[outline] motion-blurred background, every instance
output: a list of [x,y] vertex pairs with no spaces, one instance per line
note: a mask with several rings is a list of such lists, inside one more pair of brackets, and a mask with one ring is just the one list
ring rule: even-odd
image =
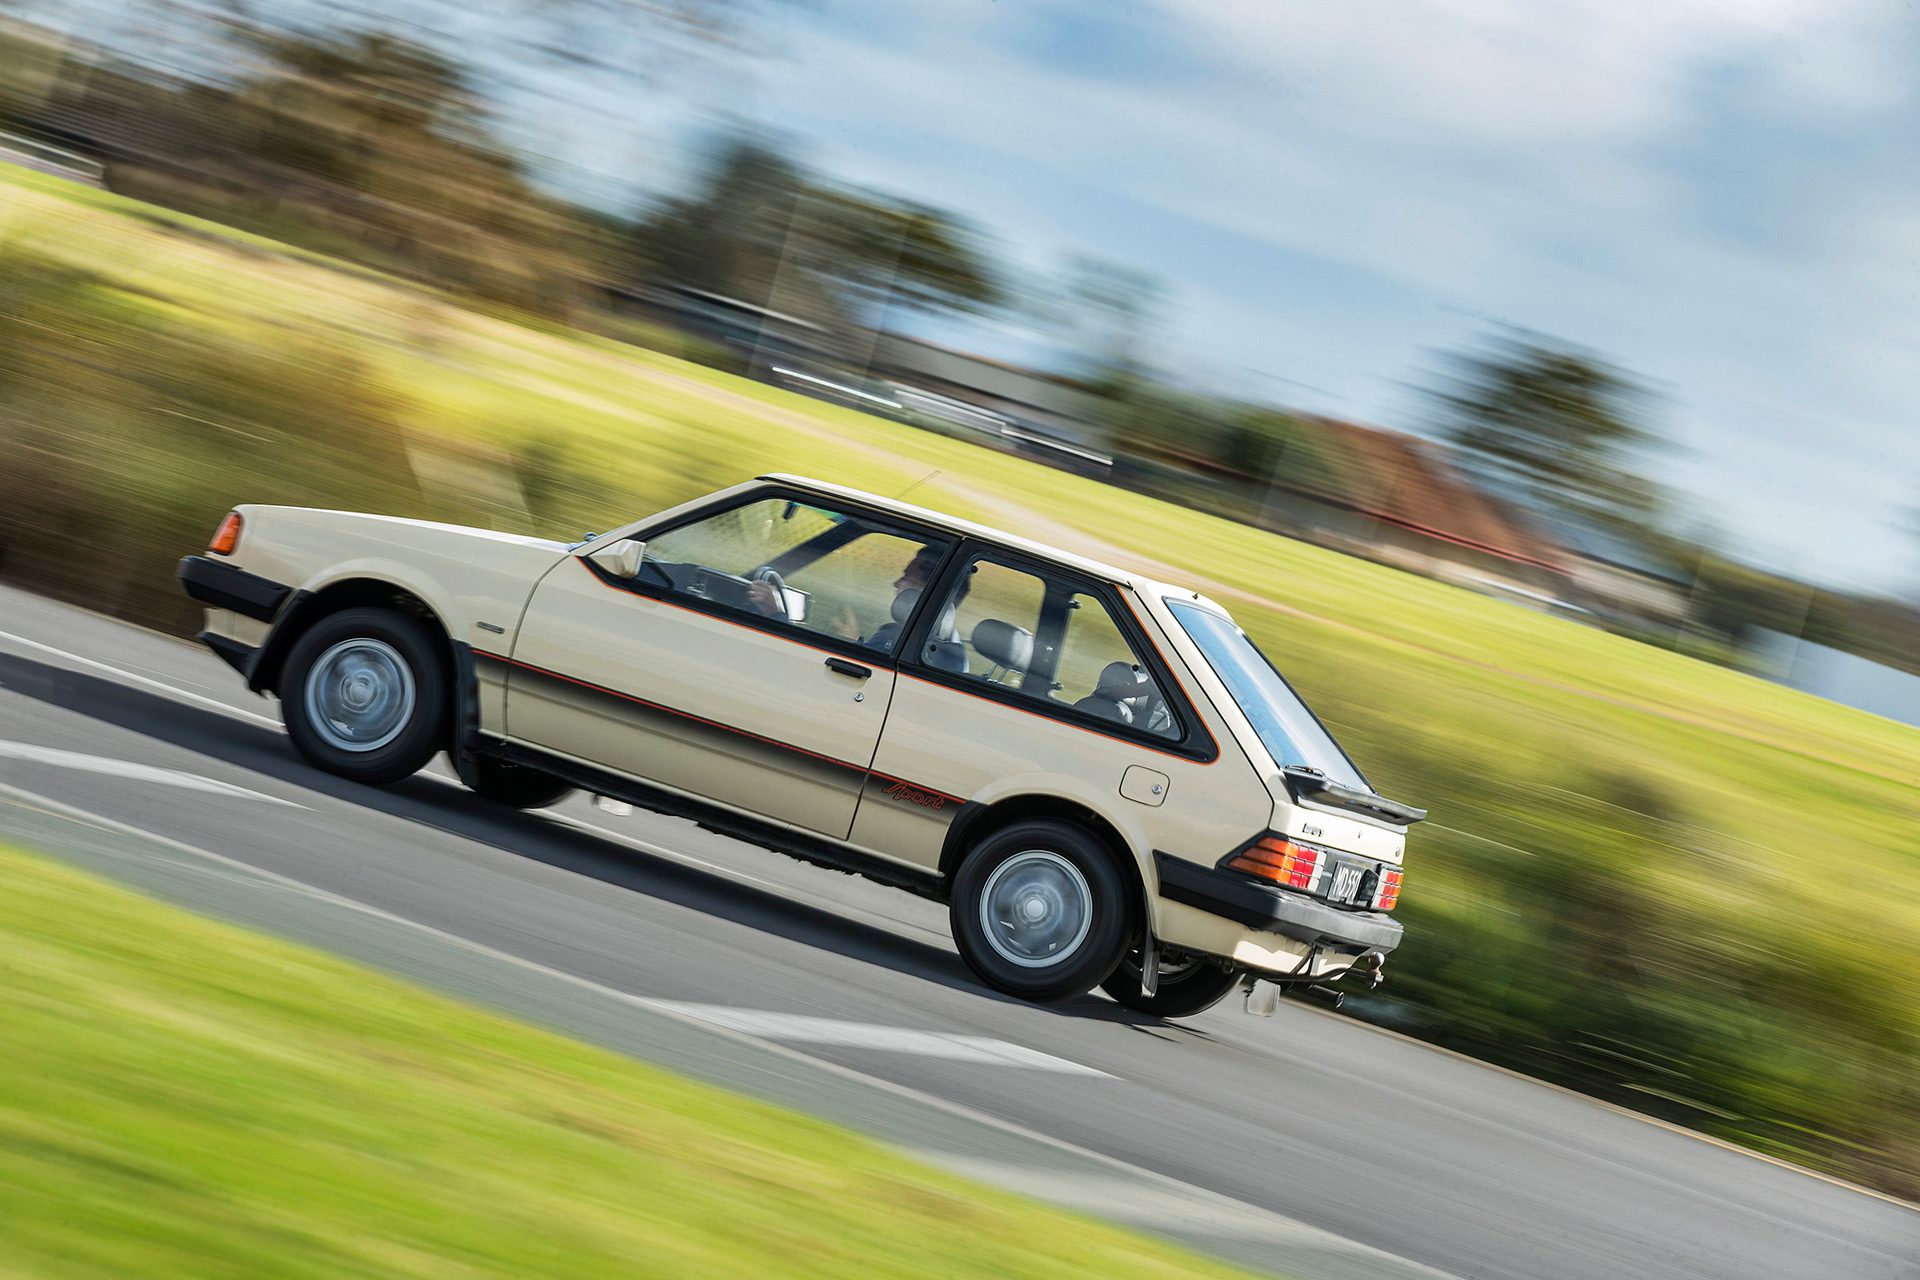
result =
[[533,0],[481,5],[130,2],[0,3],[0,578],[165,629],[196,629],[171,569],[240,500],[349,507],[574,536],[766,470],[794,470],[896,494],[1189,581],[1225,601],[1311,698],[1384,792],[1432,807],[1410,858],[1406,947],[1361,1016],[1889,1190],[1920,1191],[1920,529],[1915,198],[1914,15],[1870,4],[1679,5],[1631,20],[1598,3],[1551,14],[1461,3],[1310,17],[1260,4]]

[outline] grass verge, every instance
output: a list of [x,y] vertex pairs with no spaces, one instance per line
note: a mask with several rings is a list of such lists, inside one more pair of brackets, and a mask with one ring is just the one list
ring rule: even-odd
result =
[[684,1277],[1222,1277],[1241,1273],[1142,1236],[1036,1205],[923,1167],[840,1128],[738,1097],[455,1003],[339,960],[187,914],[19,850],[0,848],[0,1038],[7,1046],[0,1106],[0,1273],[54,1277]]
[[553,325],[520,325],[266,242],[0,168],[0,556],[9,579],[187,633],[197,618],[171,573],[234,501],[305,502],[574,537],[771,469],[806,473],[915,499],[1187,582],[1220,597],[1297,683],[1382,790],[1433,810],[1410,843],[1403,946],[1384,992],[1349,1007],[1436,1041],[1893,1191],[1920,1195],[1920,747],[1920,732],[1667,651],[935,435]]

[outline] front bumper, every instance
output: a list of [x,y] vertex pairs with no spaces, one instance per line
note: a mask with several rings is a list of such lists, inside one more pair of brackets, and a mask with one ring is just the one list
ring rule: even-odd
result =
[[1155,859],[1162,897],[1259,930],[1277,933],[1300,942],[1345,950],[1374,950],[1384,954],[1398,947],[1404,927],[1385,912],[1340,910],[1305,895],[1264,886],[1240,875],[1193,863],[1156,850]]
[[290,587],[240,569],[236,566],[204,556],[187,556],[180,561],[178,575],[187,594],[192,598],[213,608],[229,610],[259,621],[271,621],[292,591]]

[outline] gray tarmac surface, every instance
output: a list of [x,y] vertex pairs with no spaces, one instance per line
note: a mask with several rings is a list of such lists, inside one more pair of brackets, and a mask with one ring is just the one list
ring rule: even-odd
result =
[[[347,784],[303,765],[275,726],[277,711],[201,649],[0,587],[0,785],[0,830],[185,904],[317,944],[566,1032],[840,1120],[987,1180],[1174,1236],[1239,1260],[1325,1276],[1405,1274],[1385,1254],[1464,1277],[1794,1277],[1798,1280],[1920,1277],[1920,1211],[1742,1153],[1293,1001],[1266,1022],[1227,1004],[1185,1024],[1156,1023],[1096,997],[1053,1009],[996,997],[972,980],[947,941],[942,907],[642,813],[614,817],[577,798],[539,816],[494,809],[439,773],[382,792]],[[199,855],[134,834],[145,833],[245,865],[183,872]],[[247,867],[324,891],[303,895]],[[66,807],[109,820],[107,828],[73,821]],[[747,1072],[748,1055],[777,1064]]]

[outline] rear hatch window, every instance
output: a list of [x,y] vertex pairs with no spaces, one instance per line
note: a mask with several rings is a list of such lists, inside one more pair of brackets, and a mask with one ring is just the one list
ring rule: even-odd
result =
[[1227,689],[1274,761],[1283,768],[1315,770],[1335,785],[1370,792],[1371,786],[1316,716],[1261,651],[1230,618],[1195,605],[1168,600],[1168,607]]

